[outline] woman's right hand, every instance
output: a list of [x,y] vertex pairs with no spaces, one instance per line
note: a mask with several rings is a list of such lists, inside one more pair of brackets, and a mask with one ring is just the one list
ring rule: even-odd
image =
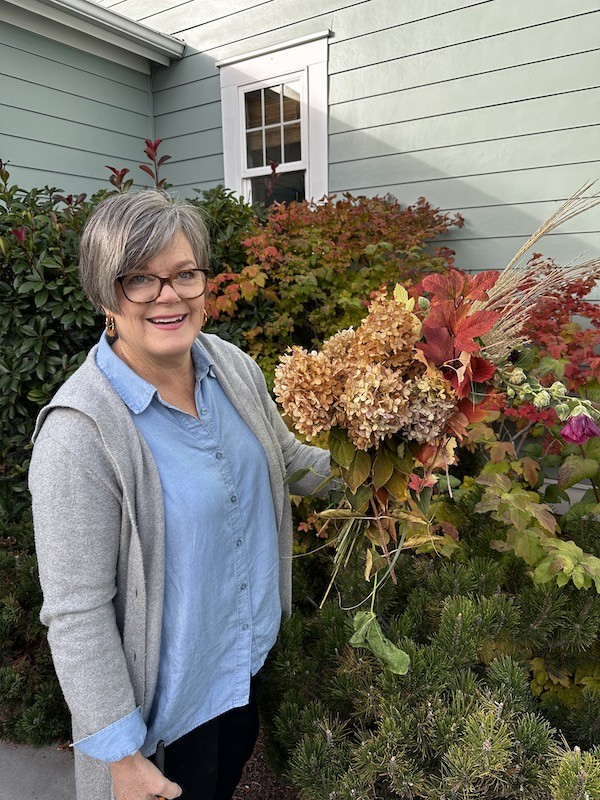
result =
[[182,790],[179,785],[168,780],[158,769],[154,764],[137,751],[137,752],[109,765],[113,784],[113,790],[116,800],[154,800],[158,797],[174,800],[182,795]]

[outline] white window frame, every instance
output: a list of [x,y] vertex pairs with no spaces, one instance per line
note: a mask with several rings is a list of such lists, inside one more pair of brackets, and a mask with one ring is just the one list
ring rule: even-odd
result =
[[300,79],[301,83],[301,161],[281,164],[277,171],[281,173],[305,169],[305,195],[308,200],[320,201],[328,192],[328,167],[327,40],[331,31],[322,31],[316,34],[219,62],[221,87],[224,167],[224,180],[226,187],[244,196],[247,200],[251,199],[251,178],[265,174],[265,167],[246,169],[245,109],[244,96],[248,91]]

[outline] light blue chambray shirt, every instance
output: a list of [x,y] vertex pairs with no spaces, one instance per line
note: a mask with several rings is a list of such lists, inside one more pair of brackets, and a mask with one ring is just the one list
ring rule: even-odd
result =
[[135,424],[152,452],[162,483],[165,513],[165,589],[158,685],[147,726],[139,709],[73,745],[96,760],[115,761],[140,749],[147,756],[155,752],[159,740],[169,744],[205,722],[249,700],[250,677],[258,672],[275,642],[281,621],[277,530],[266,457],[261,446],[220,387],[207,356],[197,341],[191,350],[197,374],[195,396],[199,419],[164,402],[154,387],[136,374],[114,353],[103,334],[97,354],[97,365],[127,406]]

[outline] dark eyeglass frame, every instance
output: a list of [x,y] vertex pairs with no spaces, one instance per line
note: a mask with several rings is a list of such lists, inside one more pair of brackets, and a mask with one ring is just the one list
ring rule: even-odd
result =
[[[205,293],[209,281],[205,281],[204,287],[199,294],[182,298],[173,284],[173,280],[177,278],[180,273],[166,278],[154,275],[147,275],[147,276],[158,280],[160,284],[158,291],[153,299],[145,301],[133,300],[127,295],[124,285],[124,280],[130,275],[121,276],[117,278],[124,295],[129,302],[140,304],[148,304],[154,302],[160,295],[165,284],[168,284],[181,299],[196,299]],[[204,274],[208,280],[210,272],[207,268],[194,268],[181,271],[184,272],[199,272]],[[143,273],[133,273],[136,274],[145,274]]]

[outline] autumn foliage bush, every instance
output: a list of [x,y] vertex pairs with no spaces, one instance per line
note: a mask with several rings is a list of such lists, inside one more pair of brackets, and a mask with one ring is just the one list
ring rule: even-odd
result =
[[400,282],[407,286],[419,281],[424,274],[443,271],[453,264],[453,252],[445,248],[428,249],[428,243],[454,226],[463,226],[461,215],[444,214],[433,208],[422,198],[413,206],[403,207],[394,199],[344,196],[340,198],[333,196],[320,204],[306,202],[275,205],[265,220],[257,219],[250,234],[244,242],[247,264],[239,271],[225,270],[214,277],[207,309],[215,322],[234,317],[243,330],[243,346],[259,363],[269,378],[279,356],[286,347],[293,344],[311,348],[339,329],[358,324],[365,315],[369,298],[376,289]]

